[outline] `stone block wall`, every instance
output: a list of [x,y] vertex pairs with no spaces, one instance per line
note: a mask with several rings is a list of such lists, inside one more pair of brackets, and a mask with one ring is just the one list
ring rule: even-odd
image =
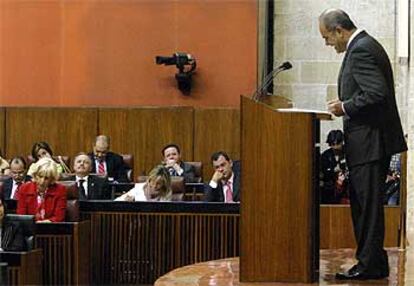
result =
[[[317,0],[275,0],[274,43],[274,49],[275,67],[284,61],[289,60],[293,66],[291,70],[281,73],[275,81],[274,93],[283,95],[293,100],[296,107],[326,110],[326,101],[337,98],[337,77],[344,54],[338,55],[332,47],[327,47],[319,33],[318,17],[322,11],[328,8],[340,8],[346,11],[357,26],[365,30],[383,44],[393,64],[396,88],[396,95],[404,130],[408,137],[409,150],[414,148],[414,69],[409,62],[401,63],[396,54],[397,32],[397,9],[398,1],[382,0],[333,0],[329,1]],[[408,175],[407,186],[408,204],[408,231],[414,240],[414,164],[413,151],[408,151]],[[330,122],[323,122],[321,130],[321,139],[324,140],[330,129],[342,128],[342,121],[338,119]],[[411,55],[414,55],[414,40],[411,38]],[[411,31],[414,30],[414,21],[411,21]],[[412,7],[410,14],[412,19],[414,15]]]

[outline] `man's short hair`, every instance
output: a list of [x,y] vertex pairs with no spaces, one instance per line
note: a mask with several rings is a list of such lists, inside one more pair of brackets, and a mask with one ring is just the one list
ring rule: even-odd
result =
[[170,143],[172,144],[167,144],[167,145],[163,147],[163,148],[161,153],[163,157],[164,155],[164,153],[166,149],[173,147],[176,149],[179,154],[181,154],[180,149],[178,145],[174,143]]
[[13,164],[22,164],[23,166],[25,170],[27,165],[25,159],[21,156],[16,156],[14,157],[10,160],[10,165]]
[[110,144],[110,138],[108,136],[104,135],[98,135],[95,140],[95,146],[97,142],[102,141],[100,142],[105,142],[108,146],[109,148]]
[[73,163],[74,164],[77,157],[78,157],[82,155],[84,155],[88,157],[92,165],[92,162],[93,164],[92,160],[88,154],[84,152],[80,152],[78,153],[74,156]]
[[348,14],[342,10],[338,9],[329,9],[327,10],[326,10],[321,14],[319,18],[320,20],[324,25],[327,30],[331,32],[332,31],[339,26],[348,31],[355,29],[356,29],[356,27],[352,20],[350,18]]
[[341,144],[344,140],[344,136],[342,131],[340,130],[331,130],[328,134],[326,142],[330,145],[332,145]]
[[214,153],[213,153],[211,157],[211,162],[218,160],[219,157],[222,156],[228,161],[230,161],[231,160],[227,153],[223,151],[218,151]]

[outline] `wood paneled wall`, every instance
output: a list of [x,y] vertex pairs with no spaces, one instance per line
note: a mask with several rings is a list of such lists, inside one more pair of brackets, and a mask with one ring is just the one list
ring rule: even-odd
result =
[[0,108],[0,151],[1,149],[0,155],[4,155],[3,156],[6,154],[5,145],[5,110],[4,108]]
[[3,135],[5,144],[2,149],[8,159],[16,155],[26,155],[30,154],[33,143],[37,141],[47,141],[56,155],[67,155],[72,157],[80,151],[91,152],[96,135],[105,134],[111,137],[111,150],[118,153],[129,153],[134,155],[134,172],[136,176],[147,172],[162,160],[161,150],[164,145],[174,142],[181,147],[182,156],[185,161],[202,161],[204,166],[204,176],[207,181],[212,173],[210,157],[214,151],[222,150],[228,152],[232,158],[239,159],[240,149],[240,113],[238,109],[232,108],[219,108],[197,109],[190,107],[153,107],[119,108],[13,108],[0,109],[0,124],[6,128],[0,128],[0,148]]
[[210,157],[212,153],[221,150],[227,152],[230,157],[234,160],[240,160],[240,109],[196,109],[195,111],[194,146],[194,157],[196,161],[202,161],[204,164],[203,169],[204,179],[207,180],[212,176],[213,170],[210,161]]
[[187,107],[179,107],[165,108],[154,108],[114,109],[99,109],[99,133],[109,135],[112,139],[112,149],[122,153],[130,153],[134,154],[135,168],[135,174],[140,176],[143,172],[147,172],[155,165],[161,162],[162,158],[161,151],[164,146],[169,143],[175,143],[179,145],[183,156],[183,160],[188,161],[193,161],[193,148],[194,112],[193,108]]
[[[320,249],[343,248],[355,248],[356,245],[354,237],[351,216],[351,211],[349,205],[321,205],[320,210]],[[399,236],[401,225],[400,221],[401,207],[386,206],[385,209],[385,239],[384,243],[385,247],[394,247],[399,246]]]
[[91,108],[6,108],[6,153],[8,158],[18,155],[26,156],[31,153],[31,149],[34,142],[41,141],[47,141],[50,145],[55,155],[67,155],[72,156],[81,151],[91,150],[92,143],[98,131],[97,109]]

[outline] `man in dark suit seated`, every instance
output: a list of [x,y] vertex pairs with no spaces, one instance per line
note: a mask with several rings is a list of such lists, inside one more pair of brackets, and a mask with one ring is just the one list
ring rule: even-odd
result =
[[205,201],[210,202],[227,202],[225,203],[240,202],[240,165],[238,161],[233,162],[230,158],[226,153],[222,151],[218,151],[212,155],[211,160],[213,167],[215,171],[209,183],[205,188]]
[[124,164],[122,156],[115,153],[109,151],[110,145],[110,140],[108,136],[102,135],[96,136],[95,144],[93,148],[93,153],[88,154],[92,161],[92,173],[96,173],[102,175],[106,175],[109,181],[124,182],[128,182],[127,175]]
[[184,162],[181,159],[181,154],[179,146],[175,144],[167,144],[162,150],[163,159],[163,163],[169,172],[170,176],[180,176],[184,177],[184,181],[190,183],[196,181],[195,176],[195,171],[194,166]]
[[10,178],[4,181],[3,185],[4,195],[5,199],[17,199],[19,189],[22,184],[27,181],[31,181],[31,177],[26,175],[27,170],[26,169],[26,163],[23,157],[17,156],[11,159],[10,166]]
[[110,199],[111,195],[107,180],[106,178],[93,175],[90,174],[92,167],[92,162],[89,156],[85,153],[80,153],[74,158],[73,169],[76,175],[66,178],[70,180],[76,181],[80,200],[99,200]]

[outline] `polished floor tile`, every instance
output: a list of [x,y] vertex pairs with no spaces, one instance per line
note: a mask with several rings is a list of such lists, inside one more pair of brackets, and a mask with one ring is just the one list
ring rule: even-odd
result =
[[231,258],[200,263],[179,268],[172,271],[161,277],[156,281],[155,286],[247,286],[300,285],[367,285],[404,285],[409,286],[414,285],[414,252],[408,248],[407,250],[400,250],[396,248],[388,249],[390,269],[390,275],[387,279],[377,280],[355,281],[347,281],[343,282],[334,279],[335,273],[341,270],[346,270],[355,264],[354,253],[354,249],[325,250],[321,250],[320,255],[320,278],[318,283],[308,284],[294,283],[239,283],[239,258]]

